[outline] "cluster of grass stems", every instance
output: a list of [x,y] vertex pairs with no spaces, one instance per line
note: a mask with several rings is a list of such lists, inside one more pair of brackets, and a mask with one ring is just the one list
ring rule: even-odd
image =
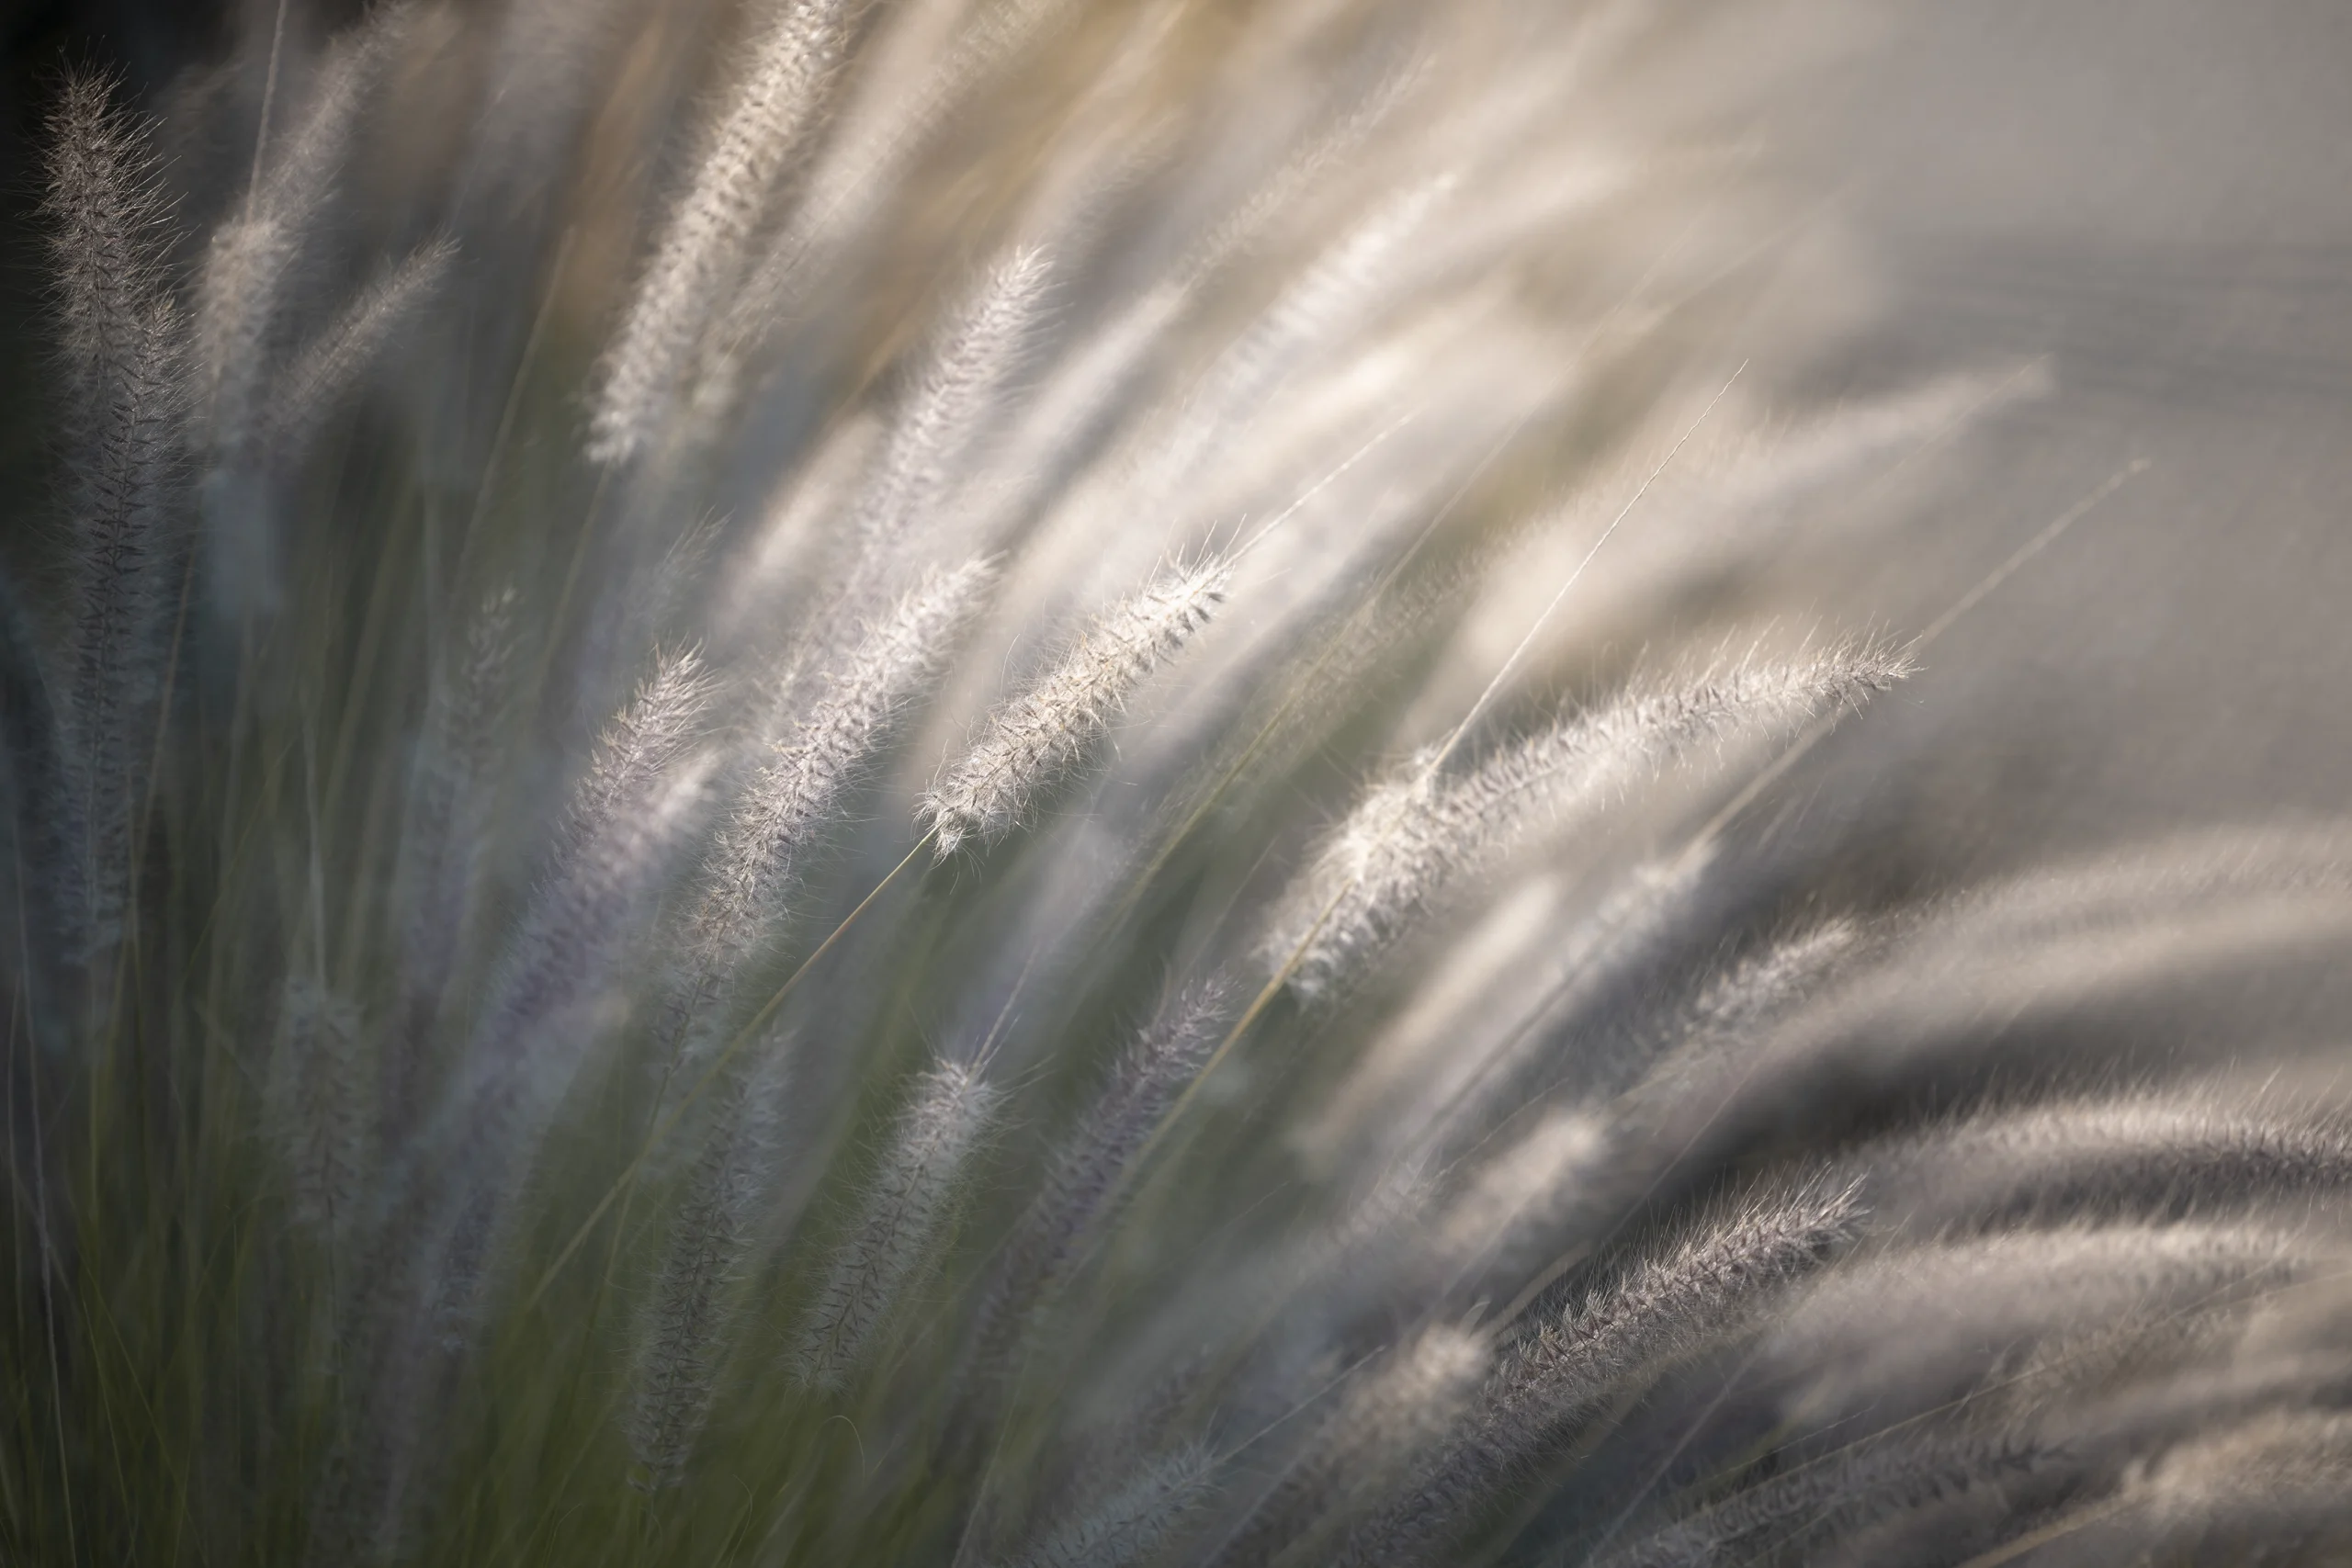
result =
[[7,1397],[0,1412],[0,1552],[15,1562],[1201,1565],[2335,1561],[2352,1542],[2352,1110],[2318,1057],[2231,1036],[2188,1001],[2322,971],[2352,933],[2352,840],[2332,824],[2220,826],[1945,886],[1854,876],[1835,820],[1771,818],[1795,776],[1868,783],[1874,726],[1953,617],[1905,632],[1795,624],[1743,586],[1835,513],[1834,555],[1900,549],[1883,478],[2033,384],[1999,367],[1766,419],[1781,195],[1739,139],[1756,75],[1805,68],[1804,10],[1651,3],[1124,0],[400,0],[332,33],[295,3],[145,107],[89,70],[58,80],[46,176],[55,476],[5,562]]

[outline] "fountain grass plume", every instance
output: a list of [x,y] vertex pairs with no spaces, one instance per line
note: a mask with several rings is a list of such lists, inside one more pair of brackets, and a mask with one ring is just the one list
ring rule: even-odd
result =
[[642,452],[661,429],[709,317],[724,306],[741,273],[750,242],[762,226],[784,172],[799,153],[846,40],[847,0],[775,0],[755,17],[747,58],[705,133],[703,145],[634,292],[608,355],[598,400],[591,417],[590,457],[603,463],[620,463]]
[[364,373],[386,353],[396,333],[413,321],[435,290],[444,285],[458,256],[456,243],[445,237],[421,246],[354,298],[287,366],[282,386],[270,400],[262,426],[264,446],[281,462],[297,463]]
[[1641,684],[1450,773],[1443,748],[1418,756],[1396,777],[1374,785],[1328,834],[1309,873],[1288,894],[1264,950],[1293,992],[1311,1002],[1339,990],[1393,942],[1464,868],[1509,851],[1545,818],[1567,825],[1703,746],[1791,735],[1823,713],[1850,708],[1906,676],[1912,666],[1900,652],[1859,645],[1828,649],[1788,662],[1736,664],[1685,682],[1659,681]]
[[297,1223],[323,1242],[346,1245],[356,1231],[376,1175],[370,1080],[361,1051],[361,1016],[355,1003],[325,993],[315,982],[298,978],[288,984],[272,1075],[277,1133]]
[[1002,1097],[975,1065],[943,1061],[917,1081],[846,1236],[838,1244],[798,1337],[792,1362],[798,1379],[814,1389],[842,1388],[869,1352],[874,1335],[931,1256],[969,1179],[971,1163],[988,1136]]
[[116,104],[114,83],[101,75],[77,74],[68,79],[51,122],[47,196],[61,366],[70,540],[65,644],[57,658],[64,798],[54,804],[61,915],[73,933],[67,946],[88,957],[119,938],[156,704],[161,700],[168,628],[185,546],[180,425],[188,400],[186,312],[168,283],[169,208],[149,127]]
[[1225,988],[1212,981],[1168,998],[1118,1059],[1078,1122],[1058,1140],[1044,1182],[1009,1236],[975,1316],[973,1371],[985,1382],[1002,1379],[1016,1369],[1012,1363],[1029,1348],[1086,1242],[1102,1232],[1138,1156],[1187,1088],[1195,1080],[1220,1037],[1230,1000]]
[[728,1079],[711,1132],[686,1177],[685,1191],[670,1224],[662,1262],[650,1285],[639,1335],[636,1398],[628,1425],[632,1449],[652,1488],[673,1487],[683,1480],[695,1438],[707,1418],[741,1315],[734,1296],[749,1264],[760,1208],[769,1194],[779,1150],[776,1145],[777,1096],[788,1079],[788,1053],[773,1048]]
[[935,856],[944,862],[967,843],[994,844],[1011,834],[1095,750],[1135,688],[1156,669],[1174,657],[1207,622],[1226,593],[1230,573],[1227,564],[1214,559],[1173,570],[1099,615],[1023,692],[994,708],[961,756],[944,770],[918,808],[918,821],[931,835]]
[[575,786],[558,830],[558,857],[552,875],[559,879],[583,848],[618,829],[701,732],[713,694],[713,682],[698,651],[690,648],[660,654],[632,696],[599,737],[587,769]]
[[499,721],[507,701],[515,649],[517,593],[510,587],[487,595],[469,618],[462,642],[432,675],[423,731],[414,752],[398,879],[407,912],[401,926],[397,1013],[385,1063],[383,1112],[388,1124],[402,1130],[416,1110],[434,1032],[472,908],[484,841],[495,819],[500,762]]
[[1728,1498],[1593,1551],[1589,1542],[1562,1550],[1550,1562],[1590,1563],[1597,1568],[1699,1568],[1783,1552],[1845,1533],[1973,1488],[2007,1489],[2021,1498],[2031,1495],[2037,1472],[2070,1472],[2065,1453],[1962,1427],[1875,1436],[1735,1492]]
[[1915,1247],[1892,1247],[1818,1280],[1774,1329],[1762,1359],[1802,1371],[1816,1382],[1812,1397],[1826,1404],[1859,1398],[1889,1411],[1913,1393],[1899,1368],[1932,1392],[1947,1378],[1964,1383],[1983,1371],[1975,1348],[1995,1337],[2014,1350],[2080,1323],[2129,1310],[2216,1311],[2314,1272],[2322,1266],[2304,1243],[2273,1224],[2101,1224],[2082,1218],[2064,1225],[1936,1242]]
[[1521,1263],[1531,1248],[1544,1247],[1559,1231],[1565,1219],[1589,1200],[1586,1186],[1611,1168],[1611,1143],[1609,1122],[1588,1109],[1563,1109],[1552,1110],[1477,1169],[1433,1228],[1434,1252],[1442,1267],[1458,1280]]
[[1437,1561],[1476,1524],[1483,1510],[1508,1497],[1549,1451],[1577,1436],[1605,1404],[1704,1346],[1753,1323],[1775,1294],[1824,1267],[1857,1233],[1862,1214],[1853,1188],[1817,1183],[1788,1193],[1758,1194],[1699,1221],[1673,1251],[1631,1263],[1560,1317],[1508,1347],[1450,1443],[1351,1531],[1334,1562],[1389,1564]]
[[[794,319],[823,262],[852,247],[887,198],[895,180],[929,135],[980,86],[1018,59],[1017,51],[1069,4],[1069,0],[984,0],[977,17],[967,18],[947,46],[929,51],[911,67],[917,77],[894,94],[864,96],[846,107],[838,132],[811,169],[805,189],[751,270],[718,337],[721,355],[740,355],[766,340],[779,321]],[[902,23],[910,33],[935,29],[938,14],[915,13]],[[729,376],[723,358],[714,373],[722,381]]]
[[242,220],[217,231],[205,264],[197,319],[198,351],[206,384],[210,443],[229,451],[242,447],[248,441],[271,325],[268,308],[278,303],[283,276],[297,246],[286,220],[274,214]]
[[335,40],[300,112],[279,137],[261,126],[254,171],[237,215],[216,228],[198,280],[194,334],[202,385],[200,443],[219,460],[236,461],[254,437],[289,307],[300,303],[311,280],[294,276],[306,244],[324,225],[337,175],[349,152],[367,90],[397,50],[414,8],[408,4],[380,5],[363,25]]
[[2125,1503],[2119,1536],[2145,1551],[2202,1540],[2239,1550],[2285,1535],[2338,1549],[2352,1536],[2352,1511],[2338,1483],[2352,1454],[2352,1422],[2339,1414],[2278,1412],[2181,1445],[2167,1454]]
[[2200,1085],[2124,1095],[2074,1097],[2004,1113],[1989,1110],[1871,1147],[1854,1162],[1883,1213],[1924,1232],[2011,1224],[2036,1214],[2212,1213],[2248,1203],[2275,1204],[2352,1190],[2352,1133],[2340,1108],[2320,1103],[2295,1107],[2233,1104],[2225,1089]]
[[997,410],[1018,365],[1023,337],[1037,310],[1051,269],[1042,248],[1018,248],[989,269],[973,292],[924,347],[895,407],[858,510],[868,549],[886,553],[942,499],[956,460]]
[[1740,1320],[1736,1312],[1815,1271],[1855,1237],[1865,1215],[1854,1189],[1822,1179],[1791,1192],[1758,1194],[1701,1219],[1669,1254],[1630,1263],[1554,1324],[1546,1324],[1507,1353],[1487,1392],[1498,1429],[1517,1426],[1519,1441],[1589,1407],[1598,1397],[1668,1360],[1683,1356]]
[[1491,1367],[1493,1348],[1486,1335],[1443,1324],[1430,1325],[1351,1377],[1333,1407],[1283,1466],[1273,1484],[1250,1508],[1239,1529],[1205,1561],[1218,1568],[1261,1568],[1272,1562],[1306,1561],[1351,1514],[1380,1506],[1389,1486],[1414,1472],[1467,1410]]
[[894,720],[923,694],[994,577],[991,564],[976,560],[952,570],[932,572],[865,633],[838,666],[819,671],[802,715],[743,791],[706,859],[700,889],[686,917],[679,966],[663,1026],[666,1059],[683,1066],[705,1052],[695,1048],[697,1023],[725,1025],[736,977],[760,947],[780,939],[809,862],[890,736]]
[[623,945],[644,928],[675,852],[700,812],[712,759],[694,754],[712,686],[697,655],[684,650],[664,655],[599,739],[586,773],[575,784],[537,889],[519,917],[476,1016],[463,1054],[449,1068],[454,1084],[419,1156],[449,1166],[424,1183],[422,1192],[452,1191],[458,1241],[443,1265],[435,1293],[471,1305],[491,1230],[501,1223],[537,1148],[536,1127],[552,1111],[604,1029],[608,997],[618,981]]
[[1206,1501],[1216,1481],[1216,1457],[1203,1447],[1188,1446],[1150,1460],[1109,1495],[1091,1500],[1062,1520],[1047,1528],[1033,1547],[1009,1561],[1020,1568],[1136,1568],[1153,1560],[1192,1514]]

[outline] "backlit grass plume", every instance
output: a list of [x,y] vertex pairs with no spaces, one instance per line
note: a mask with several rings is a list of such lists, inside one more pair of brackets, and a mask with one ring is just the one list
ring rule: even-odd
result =
[[[1932,457],[2049,378],[2035,367],[1941,364],[1857,379],[1831,342],[1867,268],[1758,104],[1834,63],[1849,36],[1826,6],[1403,0],[610,0],[287,5],[145,108],[105,73],[61,73],[45,130],[44,463],[0,560],[8,1207],[0,1558],[42,1563],[1187,1565],[2339,1561],[2351,1545],[2351,1093],[2328,1062],[2352,918],[2352,830],[2323,818],[1980,850],[1942,732],[1964,620],[2134,470],[2042,532],[2011,538]],[[2002,568],[1951,580],[1933,542],[1984,536]]]
[[919,804],[919,818],[930,830],[938,857],[944,860],[969,840],[994,843],[1022,823],[1103,738],[1133,689],[1162,661],[1175,655],[1207,621],[1224,594],[1228,570],[1215,563],[1168,574],[1098,617],[1030,688],[989,714],[980,734]]
[[156,711],[169,653],[175,588],[186,558],[185,523],[175,491],[185,484],[182,421],[188,402],[187,312],[165,275],[169,204],[148,130],[96,79],[76,78],[66,86],[52,122],[48,207],[54,260],[63,505],[68,519],[64,627],[50,669],[59,725],[57,797],[33,843],[56,842],[49,882],[67,945],[100,961],[119,933]]
[[750,61],[706,133],[706,144],[639,282],[610,353],[605,386],[592,422],[591,455],[608,462],[634,455],[662,420],[713,305],[727,295],[745,264],[748,243],[762,224],[784,170],[797,152],[833,69],[846,30],[842,0],[805,0],[749,9],[754,32]]

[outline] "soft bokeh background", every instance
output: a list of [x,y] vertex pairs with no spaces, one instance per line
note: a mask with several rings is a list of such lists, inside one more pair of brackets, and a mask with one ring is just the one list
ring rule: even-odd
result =
[[[2056,393],[1995,423],[1920,547],[1987,561],[2134,457],[2153,465],[1949,637],[1905,720],[1939,732],[1931,789],[1967,807],[1970,791],[2001,783],[2000,797],[1937,821],[1958,839],[2082,842],[2187,818],[2339,809],[2352,768],[2352,623],[2341,611],[2352,588],[2352,452],[2345,439],[2352,357],[2352,11],[2320,0],[1992,3],[1906,7],[1842,97],[1810,112],[1808,141],[1879,253],[1890,297],[1849,361],[1860,376],[1879,361],[2046,352],[2056,372]],[[1962,713],[1951,700],[1962,677],[1974,689]],[[1888,581],[1921,581],[1894,561]]]

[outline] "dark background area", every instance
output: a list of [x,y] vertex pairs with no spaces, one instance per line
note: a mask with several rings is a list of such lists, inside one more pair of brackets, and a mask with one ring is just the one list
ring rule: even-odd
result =
[[227,7],[223,0],[13,0],[0,11],[6,18],[10,131],[20,132],[28,98],[26,76],[50,70],[60,57],[69,56],[107,61],[125,70],[135,85],[144,90],[163,80],[189,51],[216,39]]
[[41,521],[43,418],[37,397],[42,350],[38,316],[43,287],[42,253],[35,220],[40,197],[40,128],[62,72],[71,62],[115,69],[139,101],[151,103],[181,63],[215,53],[226,35],[228,7],[223,0],[0,0],[0,534],[17,547],[20,534]]

